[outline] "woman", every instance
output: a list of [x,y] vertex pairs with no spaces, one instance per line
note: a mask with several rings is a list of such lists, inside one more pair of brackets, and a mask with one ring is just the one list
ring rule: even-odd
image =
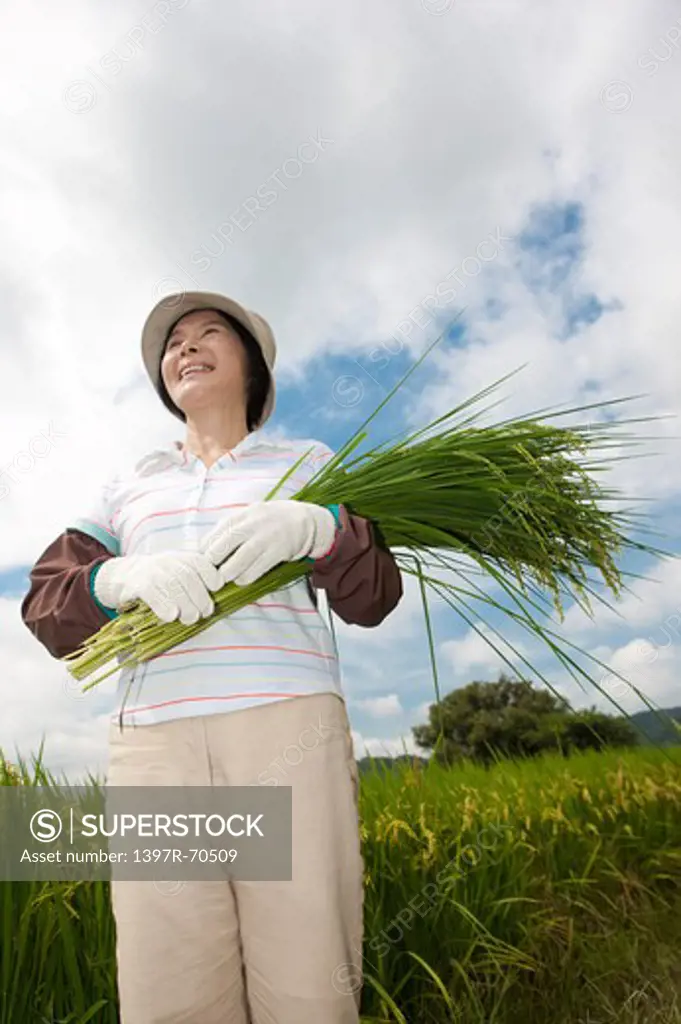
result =
[[[149,315],[142,334],[143,363],[162,402],[186,425],[185,440],[147,454],[130,472],[108,480],[94,509],[63,532],[45,551],[32,570],[30,589],[22,605],[23,622],[54,657],[64,657],[132,600],[141,598],[165,621],[195,622],[213,611],[212,593],[229,581],[246,584],[283,561],[307,559],[311,572],[302,580],[220,620],[194,638],[120,676],[117,708],[110,725],[109,785],[284,785],[293,787],[293,876],[291,882],[186,882],[170,896],[151,882],[111,882],[112,906],[116,921],[119,1000],[124,1024],[357,1024],[361,975],[363,885],[357,810],[357,771],[335,647],[317,605],[316,590],[325,589],[330,608],[346,622],[371,627],[383,621],[403,596],[399,569],[372,524],[338,506],[322,507],[289,499],[334,453],[315,441],[269,442],[257,434],[275,405],[275,341],[266,320],[223,295],[187,292],[160,301]],[[289,468],[307,451],[308,457],[270,502],[263,499]]]

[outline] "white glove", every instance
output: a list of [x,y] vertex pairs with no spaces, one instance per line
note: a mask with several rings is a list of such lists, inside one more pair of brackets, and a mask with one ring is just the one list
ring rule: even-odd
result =
[[328,553],[334,543],[336,531],[336,520],[330,509],[311,503],[283,499],[253,503],[243,510],[226,517],[203,538],[199,548],[219,569],[222,586],[233,580],[238,586],[254,582],[280,563],[295,561],[307,556],[315,560]]
[[222,587],[218,570],[204,555],[194,551],[171,551],[147,555],[113,557],[102,564],[94,579],[94,593],[100,603],[107,607],[119,609],[129,602],[142,599],[163,622],[170,622],[178,618],[185,625],[195,624],[200,618],[210,616],[215,606],[209,592],[218,590]]

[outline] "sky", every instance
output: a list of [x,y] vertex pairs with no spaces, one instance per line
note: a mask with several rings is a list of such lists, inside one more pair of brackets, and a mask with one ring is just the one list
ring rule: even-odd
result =
[[[11,760],[32,758],[41,744],[48,769],[71,778],[106,772],[106,727],[114,703],[115,677],[87,695],[24,627],[19,611],[32,565],[110,476],[158,446],[183,437],[182,425],[164,409],[144,372],[139,345],[142,323],[158,298],[185,288],[227,293],[269,319],[277,339],[277,408],[263,435],[314,438],[338,449],[438,336],[443,338],[371,425],[373,442],[420,428],[503,376],[524,367],[503,385],[497,417],[640,395],[622,415],[663,418],[636,426],[646,457],[614,461],[608,477],[660,533],[658,546],[678,553],[681,471],[678,449],[680,393],[681,144],[677,129],[681,77],[681,17],[676,3],[503,0],[350,0],[342,6],[291,0],[260,5],[210,0],[163,0],[153,3],[66,0],[53,8],[26,0],[6,0],[0,46],[0,238],[0,344],[4,384],[0,413],[0,639],[4,658],[0,746]],[[434,695],[421,599],[412,579],[406,577],[404,599],[379,628],[361,629],[334,620],[357,756],[414,750],[411,726],[424,722]],[[599,607],[593,620],[571,607],[560,628],[565,637],[604,662],[598,678],[628,713],[645,707],[640,697],[611,673],[621,673],[659,707],[680,706],[681,564],[639,557],[622,565],[636,575],[616,612]],[[441,692],[496,677],[505,665],[484,639],[442,601],[430,601]],[[526,635],[521,650],[576,707],[612,707],[593,687],[583,690]]]

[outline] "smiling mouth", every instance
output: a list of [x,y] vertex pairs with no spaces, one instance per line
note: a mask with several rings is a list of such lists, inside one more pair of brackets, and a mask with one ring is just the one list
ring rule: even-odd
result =
[[183,371],[179,378],[180,381],[183,381],[191,377],[192,377],[211,372],[213,368],[206,368],[200,369],[191,369]]

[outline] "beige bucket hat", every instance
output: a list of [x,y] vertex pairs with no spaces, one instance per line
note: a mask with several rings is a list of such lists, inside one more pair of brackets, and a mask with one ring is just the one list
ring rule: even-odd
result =
[[221,311],[234,318],[253,336],[260,348],[270,374],[270,386],[258,427],[262,426],[271,415],[275,406],[276,390],[273,372],[276,359],[276,344],[272,330],[266,320],[258,314],[247,309],[234,300],[221,294],[204,292],[183,292],[167,296],[158,302],[149,315],[143,327],[141,343],[142,355],[145,367],[155,389],[160,397],[161,374],[160,363],[167,336],[174,324],[184,315],[202,309],[213,309]]

